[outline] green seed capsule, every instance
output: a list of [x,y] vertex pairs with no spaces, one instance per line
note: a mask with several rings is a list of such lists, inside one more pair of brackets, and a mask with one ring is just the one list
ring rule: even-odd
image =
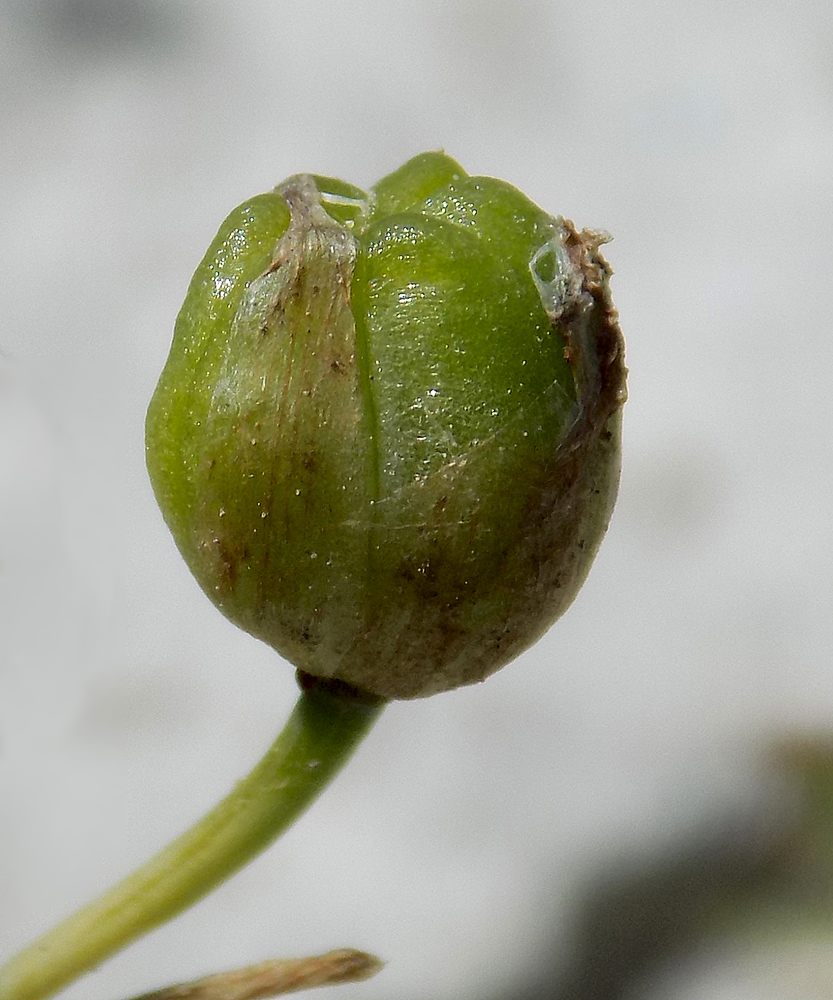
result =
[[618,486],[621,407],[625,398],[623,344],[608,291],[609,268],[597,249],[602,238],[545,213],[509,184],[467,174],[444,154],[428,153],[410,161],[367,193],[329,178],[301,174],[238,207],[226,220],[191,282],[168,360],[147,415],[147,460],[157,499],[181,552],[203,589],[224,614],[309,674],[336,678],[382,697],[415,698],[481,680],[531,645],[569,605],[580,588],[608,524]]

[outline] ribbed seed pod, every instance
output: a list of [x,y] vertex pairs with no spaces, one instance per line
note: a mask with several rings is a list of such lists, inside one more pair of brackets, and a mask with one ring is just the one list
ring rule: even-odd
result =
[[177,322],[171,352],[147,414],[147,461],[156,496],[177,544],[202,588],[224,614],[309,674],[338,679],[384,698],[415,698],[481,680],[532,644],[572,602],[589,569],[610,517],[618,485],[621,409],[626,394],[623,343],[608,291],[609,267],[599,252],[600,236],[544,212],[507,183],[468,175],[448,156],[430,152],[408,162],[368,193],[329,178],[301,174],[232,211],[195,274]]

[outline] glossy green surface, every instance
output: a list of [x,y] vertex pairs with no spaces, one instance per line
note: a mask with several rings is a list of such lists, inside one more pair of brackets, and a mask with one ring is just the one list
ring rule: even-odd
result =
[[413,697],[483,678],[535,640],[574,597],[607,524],[618,479],[617,405],[601,410],[585,391],[588,377],[564,357],[568,342],[581,348],[584,368],[597,363],[592,330],[596,312],[604,337],[615,324],[604,289],[579,292],[582,270],[564,249],[569,230],[505,182],[468,175],[445,154],[429,153],[412,160],[368,192],[329,178],[301,175],[237,208],[227,219],[194,276],[176,327],[174,343],[147,417],[148,466],[162,511],[186,560],[205,591],[230,618],[310,673],[340,678],[385,697]]

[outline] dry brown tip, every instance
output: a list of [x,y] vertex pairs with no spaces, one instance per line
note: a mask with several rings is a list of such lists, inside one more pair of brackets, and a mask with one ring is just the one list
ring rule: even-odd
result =
[[132,1000],[259,1000],[309,988],[366,980],[382,969],[384,963],[376,957],[354,949],[342,949],[321,955],[298,959],[271,960],[244,968],[225,972],[143,994]]

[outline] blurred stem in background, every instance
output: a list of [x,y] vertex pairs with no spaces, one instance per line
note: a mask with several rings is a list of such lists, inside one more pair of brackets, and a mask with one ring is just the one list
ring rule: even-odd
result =
[[350,948],[304,959],[274,960],[210,976],[143,994],[132,1000],[257,1000],[315,987],[367,980],[382,968],[383,963],[373,956]]
[[51,995],[138,937],[186,909],[261,852],[307,808],[341,768],[377,718],[385,703],[339,683],[320,680],[298,673],[302,691],[290,719],[261,762],[211,812],[142,867],[19,953],[0,969],[0,1000],[38,1000]]

